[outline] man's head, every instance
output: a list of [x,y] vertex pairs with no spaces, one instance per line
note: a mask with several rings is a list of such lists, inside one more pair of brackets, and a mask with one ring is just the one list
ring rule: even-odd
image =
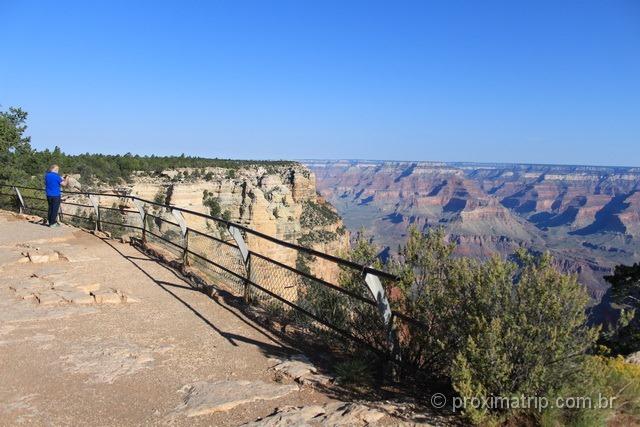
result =
[[52,164],[54,165],[51,165],[48,171],[51,172],[58,173],[59,171],[59,166],[56,164]]

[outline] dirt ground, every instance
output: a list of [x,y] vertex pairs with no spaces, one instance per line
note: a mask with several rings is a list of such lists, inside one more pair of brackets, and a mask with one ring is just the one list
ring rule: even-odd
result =
[[[194,290],[173,271],[151,260],[129,245],[99,239],[83,231],[66,226],[51,229],[3,214],[0,220],[0,425],[25,423],[47,425],[73,424],[90,425],[152,424],[201,425],[238,425],[267,415],[279,406],[327,402],[328,398],[310,388],[299,387],[279,398],[242,404],[226,411],[188,418],[184,405],[184,389],[197,382],[225,381],[232,388],[239,380],[254,382],[274,383],[271,356],[282,356],[294,352],[245,319],[242,314]],[[112,303],[50,301],[49,297],[21,299],[10,286],[41,280],[40,294],[55,293],[56,289],[99,285],[101,290],[115,289],[128,300]],[[59,254],[57,260],[41,262],[22,262],[25,253]]]
[[[35,425],[236,425],[263,420],[279,408],[297,406],[325,408],[335,400],[311,386],[303,385],[274,371],[275,364],[300,353],[252,322],[235,308],[194,290],[178,273],[151,259],[130,245],[98,238],[88,232],[67,226],[51,229],[13,214],[0,211],[0,425],[30,424]],[[395,424],[397,420],[388,416],[371,418],[377,422]],[[267,419],[273,425],[291,425],[284,415],[281,420]],[[357,424],[367,424],[368,413]]]

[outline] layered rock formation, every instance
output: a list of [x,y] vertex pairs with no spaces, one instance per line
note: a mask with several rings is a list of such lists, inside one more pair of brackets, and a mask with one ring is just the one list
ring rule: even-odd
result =
[[555,256],[559,267],[566,271],[576,273],[595,299],[600,299],[607,286],[602,278],[615,264],[638,262],[640,256],[640,169],[610,167],[484,164],[420,162],[344,161],[309,161],[304,163],[317,175],[319,192],[336,206],[350,229],[367,228],[380,244],[395,249],[404,239],[407,227],[412,224],[423,230],[433,226],[444,226],[452,240],[458,243],[458,253],[485,258],[493,253],[510,254],[519,246],[538,251],[550,250]]
[[[170,204],[205,214],[223,218],[276,238],[332,254],[339,254],[348,248],[349,237],[335,209],[316,193],[315,176],[302,165],[265,167],[256,165],[235,169],[214,168],[166,170],[159,174],[138,173],[130,183],[116,189],[101,188],[139,196],[144,199]],[[300,261],[298,252],[248,233],[245,237],[250,249],[290,266],[296,266]],[[183,214],[188,226],[230,241],[231,236],[217,222],[195,215]],[[337,266],[318,260],[308,264],[314,274],[319,278],[334,279],[337,273]],[[171,217],[159,209],[151,209],[154,214]],[[110,199],[104,198],[102,203],[113,203]]]

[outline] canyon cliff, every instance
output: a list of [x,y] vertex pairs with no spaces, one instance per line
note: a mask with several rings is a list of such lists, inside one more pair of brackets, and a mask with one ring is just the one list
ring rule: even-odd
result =
[[303,161],[316,174],[320,193],[337,208],[349,229],[366,228],[380,245],[393,253],[404,240],[408,226],[413,225],[421,230],[442,225],[451,240],[457,243],[458,254],[484,258],[496,253],[508,256],[521,247],[537,252],[550,251],[561,269],[576,274],[595,300],[599,300],[608,287],[602,276],[610,273],[615,264],[630,264],[640,259],[640,168],[501,164],[365,161]]
[[[235,168],[212,167],[200,168],[180,168],[151,173],[147,171],[135,172],[129,182],[114,188],[101,186],[100,190],[135,195],[144,199],[168,204],[231,221],[276,238],[335,255],[344,253],[349,247],[349,235],[335,209],[316,193],[315,175],[302,165],[270,165],[263,163]],[[245,239],[250,249],[287,265],[294,267],[303,261],[296,251],[247,233]],[[182,214],[189,227],[230,241],[231,237],[217,222],[196,215]],[[329,264],[321,259],[313,259],[313,262],[305,262],[312,273],[320,278],[335,279],[338,273],[336,264]],[[154,213],[172,219],[168,213],[155,209]],[[103,203],[113,203],[110,199],[104,198]],[[130,208],[136,208],[129,202]]]

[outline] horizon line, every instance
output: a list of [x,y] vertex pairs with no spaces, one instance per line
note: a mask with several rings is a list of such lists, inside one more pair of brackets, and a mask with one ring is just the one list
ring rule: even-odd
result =
[[571,167],[594,168],[625,169],[638,169],[640,172],[640,166],[605,165],[558,163],[537,163],[515,162],[483,162],[461,161],[416,160],[395,160],[373,159],[351,159],[347,158],[337,159],[322,159],[296,159],[292,161],[303,163],[308,162],[360,162],[383,163],[397,163],[418,164],[423,163],[435,165],[457,165],[480,166],[496,166],[500,165],[509,166],[528,166],[551,167]]
[[[282,158],[244,158],[222,157],[213,157],[183,153],[165,154],[143,154],[130,152],[124,153],[82,152],[71,153],[61,150],[62,153],[69,156],[91,155],[118,156],[124,156],[128,154],[133,156],[148,157],[179,157],[181,156],[215,160],[246,161],[269,161],[296,162],[300,163],[309,162],[360,162],[383,163],[408,163],[406,164],[419,163],[438,165],[494,166],[524,166],[547,167],[571,167],[594,168],[617,169],[638,169],[640,172],[640,166],[620,165],[602,165],[571,163],[535,163],[502,161],[490,162],[456,161],[430,160],[403,160],[381,159],[351,158],[292,158],[288,159]],[[46,151],[53,152],[55,148],[62,148],[57,146],[52,149],[48,147],[40,149],[35,148],[36,151]]]

